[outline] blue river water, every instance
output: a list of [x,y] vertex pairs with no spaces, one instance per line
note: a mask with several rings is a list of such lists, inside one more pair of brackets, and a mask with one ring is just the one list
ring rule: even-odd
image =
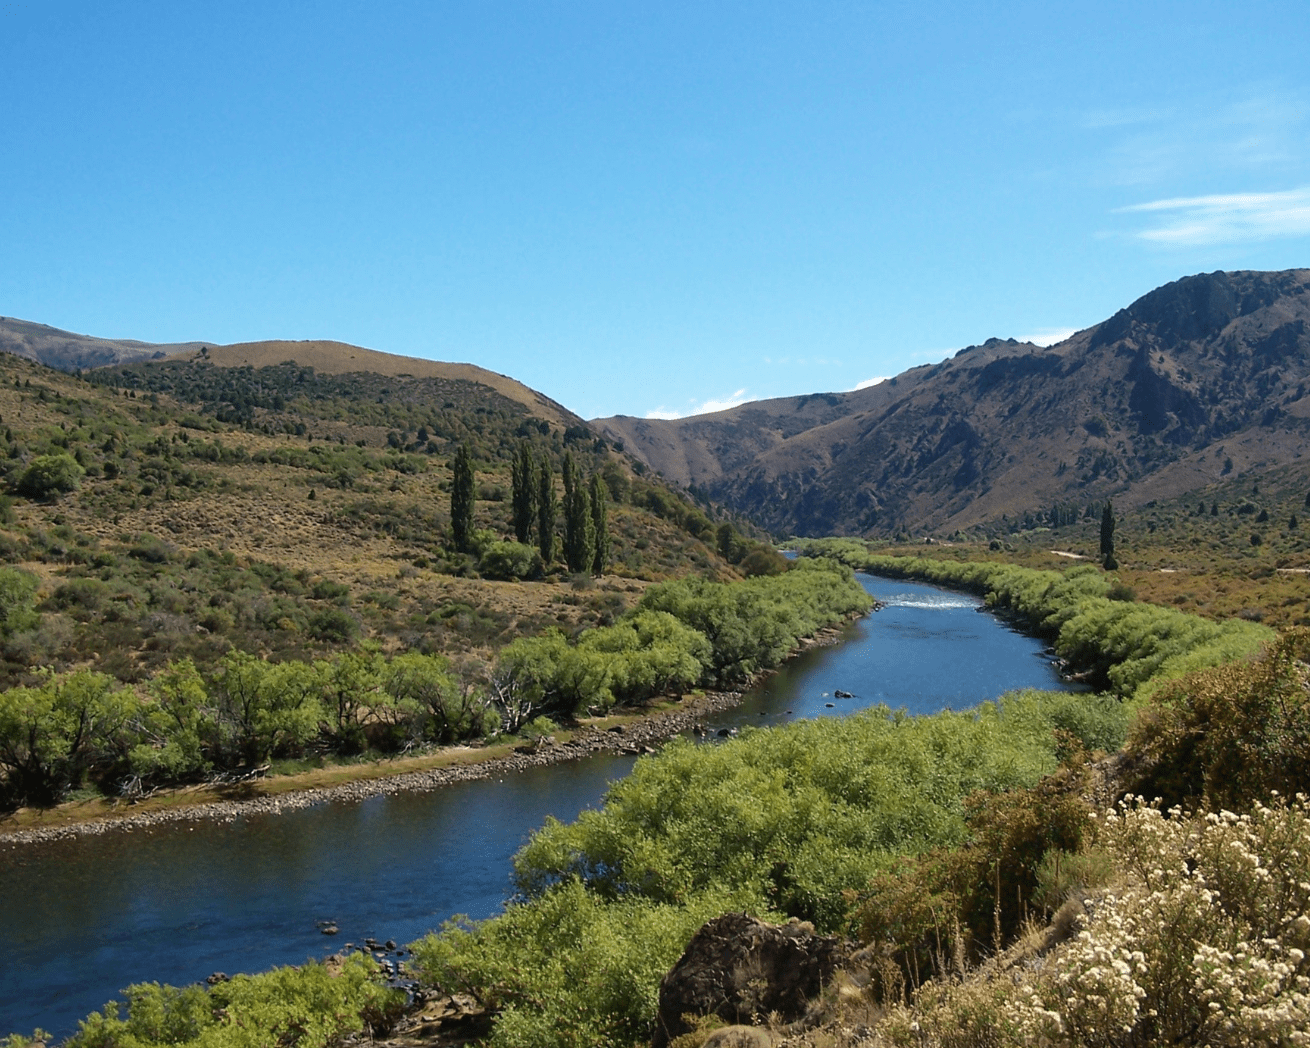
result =
[[[74,1032],[78,1021],[135,982],[191,983],[218,971],[232,973],[300,963],[366,937],[412,942],[456,913],[479,919],[496,913],[512,891],[510,858],[549,814],[565,820],[601,803],[607,784],[629,772],[633,757],[599,756],[426,793],[373,798],[357,803],[326,803],[289,814],[167,826],[0,852],[0,1034],[42,1027],[60,1038]],[[774,724],[816,716],[843,716],[879,702],[917,714],[969,707],[1014,688],[1065,688],[1041,642],[1012,630],[979,607],[975,598],[920,584],[860,575],[861,582],[886,608],[847,627],[839,645],[806,652],[746,695],[741,705],[706,722],[711,728]],[[332,920],[341,930],[333,939],[322,936],[317,922]]]

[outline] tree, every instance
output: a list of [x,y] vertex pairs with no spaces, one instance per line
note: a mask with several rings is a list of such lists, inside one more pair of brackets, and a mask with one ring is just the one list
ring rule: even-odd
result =
[[473,523],[474,475],[471,458],[466,444],[461,444],[457,450],[452,466],[453,476],[451,492],[451,523],[455,546],[460,552],[468,552]]
[[1116,524],[1111,500],[1107,500],[1103,509],[1100,527],[1100,551],[1104,566],[1108,570],[1113,570],[1118,566],[1114,556],[1114,544],[1113,537]]
[[16,687],[0,694],[0,767],[5,769],[4,785],[10,801],[46,806],[59,802],[70,787],[78,784],[87,768],[99,757],[125,757],[130,749],[130,727],[141,705],[132,692],[108,675],[82,670],[49,678],[39,687]]
[[[567,485],[564,510],[565,520],[564,554],[570,572],[586,572],[591,568],[594,554],[594,526],[588,488],[574,472],[571,485]],[[571,464],[566,457],[566,464]]]
[[609,546],[607,515],[607,486],[598,472],[591,477],[590,488],[591,515],[593,527],[593,542],[592,573],[598,576],[603,575],[608,562]]
[[552,470],[549,458],[543,455],[537,473],[537,493],[536,506],[538,522],[538,546],[544,566],[548,568],[555,558],[555,529],[557,506]]
[[44,498],[77,489],[85,471],[72,455],[62,452],[36,457],[21,475],[16,486],[18,493],[32,499]]
[[522,544],[528,544],[531,540],[536,508],[536,495],[537,475],[530,446],[525,442],[520,448],[512,464],[512,517],[514,530],[517,541]]

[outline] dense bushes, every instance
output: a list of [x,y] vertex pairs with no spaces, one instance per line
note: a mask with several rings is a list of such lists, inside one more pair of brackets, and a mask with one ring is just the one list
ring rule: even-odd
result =
[[147,1048],[159,1044],[187,1048],[322,1048],[358,1031],[385,1036],[403,1012],[404,992],[385,987],[376,963],[366,954],[351,954],[335,969],[321,963],[275,969],[258,975],[238,975],[209,988],[196,985],[180,989],[155,983],[131,985],[124,992],[128,1013],[121,1018],[118,1001],[83,1021],[78,1033],[66,1042],[66,1048]]
[[1125,718],[1117,702],[1069,717],[1080,696],[1025,693],[970,712],[911,718],[877,708],[843,720],[825,719],[748,732],[728,744],[711,747],[676,741],[612,787],[603,810],[588,812],[570,826],[550,820],[515,858],[521,900],[502,916],[472,927],[453,925],[415,946],[416,966],[425,979],[448,991],[462,988],[500,1010],[492,1043],[499,1045],[633,1044],[648,1038],[658,982],[702,921],[731,909],[808,918],[827,928],[842,927],[847,907],[842,891],[886,867],[898,853],[963,841],[966,833],[964,797],[977,790],[1031,785],[1056,767],[1055,726],[1078,719],[1095,738],[1122,738]]
[[213,771],[254,767],[274,757],[301,755],[310,747],[349,754],[371,746],[390,751],[423,740],[444,743],[481,734],[499,725],[499,716],[483,695],[454,679],[444,658],[410,653],[388,660],[364,651],[311,662],[275,663],[233,650],[206,676],[187,658],[166,667],[139,695],[105,674],[83,670],[48,677],[39,685],[0,692],[0,767],[4,773],[4,798],[10,804],[51,804],[88,779],[110,792],[192,780]]
[[[454,679],[444,658],[414,653],[387,660],[371,652],[345,652],[324,660],[274,662],[232,649],[203,671],[188,657],[169,663],[137,695],[104,673],[79,672],[46,677],[39,684],[0,693],[0,768],[8,804],[50,804],[88,780],[110,793],[188,781],[215,771],[255,767],[277,757],[297,757],[309,751],[353,754],[371,748],[392,752],[418,742],[448,743],[498,730],[515,731],[536,716],[594,712],[711,682],[740,679],[756,669],[777,664],[807,634],[867,607],[868,599],[848,568],[816,560],[782,576],[728,584],[676,583],[649,591],[650,604],[676,608],[676,613],[644,606],[612,626],[592,629],[573,642],[557,631],[515,641],[502,650],[489,688]],[[125,588],[93,578],[72,579],[55,593],[54,603],[80,615],[105,614]],[[0,610],[11,624],[28,622],[35,582],[23,573],[0,570]],[[356,617],[343,607],[329,606],[309,615],[308,633],[347,644],[359,631]],[[274,572],[273,584],[289,589],[309,587],[316,600],[347,601],[349,589],[325,579],[312,584]]]
[[1029,955],[1011,968],[933,981],[876,1016],[868,1043],[891,1046],[988,1045],[1005,1048],[1027,1045],[1077,1046],[1192,1045],[1230,1046],[1302,1044],[1310,1021],[1310,994],[1306,993],[1310,924],[1310,813],[1304,798],[1289,804],[1280,799],[1247,813],[1188,814],[1129,799],[1103,819],[1096,840],[1110,874],[1103,888],[1083,890],[1071,900],[1067,920],[1053,927],[1051,948],[1042,957]]
[[1147,796],[1164,798],[1167,803],[1203,801],[1210,806],[1244,810],[1274,789],[1287,796],[1310,792],[1310,671],[1304,660],[1310,651],[1310,630],[1300,627],[1282,636],[1258,658],[1201,671],[1161,687],[1137,720],[1129,746],[1137,779],[1134,788]]
[[782,575],[721,584],[697,579],[664,583],[648,589],[635,613],[615,625],[588,630],[572,645],[558,630],[512,642],[501,651],[496,670],[497,691],[526,715],[537,710],[566,714],[603,711],[616,703],[636,701],[697,685],[738,684],[757,671],[778,665],[806,635],[867,610],[872,603],[849,569],[830,561],[809,561]]

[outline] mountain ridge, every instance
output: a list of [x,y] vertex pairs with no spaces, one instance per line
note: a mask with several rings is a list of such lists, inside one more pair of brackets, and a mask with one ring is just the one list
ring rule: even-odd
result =
[[508,376],[468,363],[448,362],[393,354],[332,340],[263,340],[225,345],[204,341],[157,344],[128,339],[114,339],[80,334],[42,324],[10,317],[0,317],[0,350],[68,373],[136,363],[202,359],[219,367],[267,367],[292,361],[330,375],[357,371],[392,376],[450,379],[477,382],[526,406],[541,417],[565,425],[583,423],[582,418],[545,395]]
[[709,415],[669,421],[615,416],[592,423],[657,471],[781,533],[889,535],[908,532],[940,533],[981,525],[1060,502],[1089,503],[1111,497],[1128,507],[1202,486],[1232,472],[1290,463],[1310,448],[1310,269],[1276,272],[1222,272],[1185,277],[1149,292],[1113,316],[1050,347],[995,338],[863,390],[754,402]]

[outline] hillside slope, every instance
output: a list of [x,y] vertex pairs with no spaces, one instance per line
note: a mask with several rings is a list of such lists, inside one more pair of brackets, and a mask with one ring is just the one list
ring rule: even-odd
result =
[[[492,389],[483,370],[392,358],[331,344],[298,355],[338,369],[337,374],[288,361],[284,343],[146,360],[72,376],[12,355],[0,356],[0,481],[10,494],[0,499],[0,564],[21,569],[37,580],[37,620],[0,624],[0,687],[32,679],[36,667],[96,666],[126,681],[139,681],[183,656],[207,667],[233,647],[281,659],[309,658],[372,641],[384,651],[438,652],[480,663],[510,639],[556,625],[567,632],[610,621],[639,597],[646,582],[693,572],[713,577],[736,574],[717,553],[716,522],[661,482],[641,477],[633,462],[556,404],[509,379]],[[518,578],[492,573],[478,558],[487,544],[512,537],[510,463],[524,443],[551,466],[557,486],[566,454],[585,476],[600,474],[608,493],[609,560],[603,579],[574,578],[557,562]],[[450,462],[461,444],[471,451],[475,474],[475,550],[456,551],[450,534]],[[67,484],[31,492],[30,473],[52,459],[65,463]]]
[[806,535],[953,531],[1063,504],[1081,507],[1111,496],[1124,508],[1184,493],[1234,474],[1292,463],[1310,447],[1310,269],[1275,273],[1213,273],[1184,278],[1151,292],[1113,317],[1050,348],[1000,339],[967,348],[939,364],[921,366],[864,391],[757,402],[711,415],[671,421],[613,418],[593,423],[653,468],[781,532]]
[[536,415],[567,426],[583,420],[542,394],[509,377],[466,363],[452,363],[396,355],[329,340],[271,340],[224,345],[200,341],[161,344],[84,335],[16,318],[0,317],[0,350],[68,373],[145,361],[202,359],[221,367],[266,367],[293,361],[321,373],[336,374],[363,372],[387,376],[450,379],[477,382],[529,408]]

